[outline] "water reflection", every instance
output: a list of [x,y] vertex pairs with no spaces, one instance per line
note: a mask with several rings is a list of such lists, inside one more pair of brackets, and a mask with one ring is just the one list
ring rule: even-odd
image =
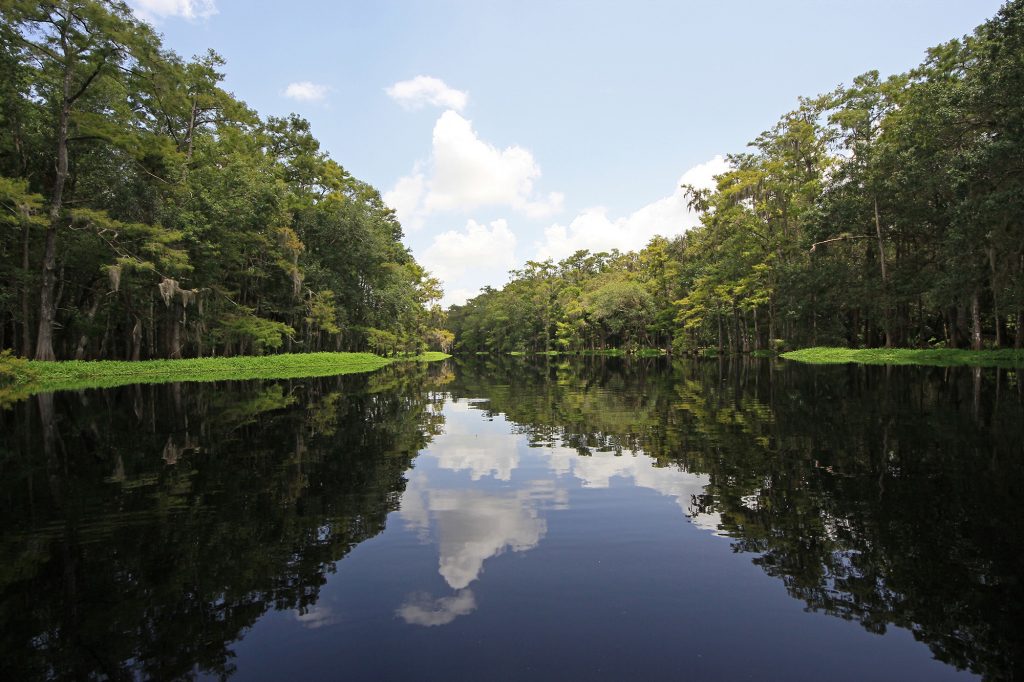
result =
[[4,679],[177,678],[200,671],[224,677],[236,670],[230,646],[269,609],[296,610],[303,627],[324,627],[337,619],[316,602],[334,564],[359,543],[381,532],[404,487],[403,473],[439,426],[431,395],[437,371],[414,365],[373,375],[293,382],[143,386],[77,393],[42,394],[3,413],[0,440],[2,532],[0,539],[0,655]]
[[[881,634],[891,625],[907,629],[930,646],[937,659],[994,679],[1016,679],[1024,661],[1024,524],[1017,510],[1024,475],[1024,404],[1018,371],[951,368],[810,367],[759,362],[688,364],[670,368],[662,361],[539,362],[525,372],[512,361],[465,361],[452,393],[488,397],[484,409],[517,422],[535,447],[571,447],[584,457],[554,454],[556,472],[571,472],[587,486],[605,488],[616,475],[674,498],[696,524],[732,537],[734,550],[752,554],[754,562],[812,610],[859,621],[868,631]],[[650,460],[676,469],[651,469]]]
[[397,610],[397,615],[409,624],[429,627],[449,624],[458,617],[470,614],[476,609],[476,602],[472,591],[468,589],[460,589],[450,596],[434,598],[427,593],[422,592],[412,594],[404,604]]
[[509,481],[513,470],[519,465],[518,435],[502,430],[492,429],[482,435],[477,414],[466,401],[456,401],[448,405],[443,447],[434,450],[440,467],[452,471],[469,471],[472,481],[477,481],[487,476],[492,476],[498,480]]
[[[396,366],[375,375],[279,382],[149,386],[38,396],[0,413],[0,665],[3,679],[229,676],[259,658],[242,635],[270,651],[274,641],[301,641],[328,670],[349,665],[355,677],[385,676],[380,647],[423,647],[452,655],[475,627],[484,641],[508,641],[507,626],[534,654],[533,665],[569,666],[577,675],[599,677],[584,658],[563,658],[573,642],[544,647],[535,615],[551,604],[565,632],[579,632],[633,608],[638,627],[618,629],[616,645],[638,650],[651,641],[648,631],[687,632],[687,642],[712,641],[722,667],[760,642],[784,654],[789,677],[807,673],[805,657],[770,624],[742,637],[712,608],[738,588],[754,590],[739,619],[759,623],[778,611],[757,609],[771,587],[698,581],[686,557],[716,554],[712,575],[734,570],[738,561],[810,611],[857,622],[869,633],[908,630],[942,662],[998,680],[1024,674],[1024,523],[1018,509],[1024,481],[1024,404],[1020,374],[1005,370],[824,367],[745,363],[487,358],[453,364]],[[661,651],[634,661],[633,675],[652,676],[676,653]],[[867,656],[876,650],[846,633],[825,644]],[[587,646],[593,660],[610,661],[614,647]],[[936,674],[914,662],[907,675]],[[682,599],[693,588],[704,601]],[[479,647],[497,661],[503,652]]]

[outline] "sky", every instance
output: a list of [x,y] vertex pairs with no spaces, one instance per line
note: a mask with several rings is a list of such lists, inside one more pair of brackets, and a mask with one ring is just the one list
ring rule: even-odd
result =
[[486,286],[501,287],[527,260],[562,259],[577,250],[641,249],[655,234],[673,236],[696,224],[678,185],[709,186],[726,165],[723,155],[744,151],[747,143],[797,105],[798,97],[824,93],[872,68],[887,76],[919,65],[929,47],[970,32],[999,9],[1000,0],[618,0],[379,0],[355,2],[347,0],[129,0],[129,5],[164,36],[165,45],[187,58],[212,48],[227,59],[225,87],[264,116],[297,113],[310,121],[323,149],[355,176],[375,186],[397,213],[414,257],[443,282],[446,304],[460,304]]

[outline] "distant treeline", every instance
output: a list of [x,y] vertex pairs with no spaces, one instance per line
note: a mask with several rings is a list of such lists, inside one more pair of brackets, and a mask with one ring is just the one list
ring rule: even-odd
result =
[[306,121],[296,116],[262,118],[221,87],[223,61],[214,51],[187,62],[162,46],[159,37],[121,2],[93,0],[26,2],[0,1],[0,346],[34,358],[146,358],[259,353],[274,350],[411,350],[447,344],[440,308],[430,306],[441,295],[438,287],[401,243],[401,227],[374,188],[356,179],[321,151]]
[[449,313],[457,348],[464,350],[564,350],[650,345],[686,350],[713,346],[732,351],[813,345],[999,347],[1024,342],[1024,0],[1013,0],[971,35],[933,48],[918,69],[886,79],[871,71],[828,94],[799,100],[799,106],[750,143],[750,151],[729,156],[730,167],[713,190],[687,188],[691,208],[701,214],[701,225],[674,239],[656,238],[640,253],[578,253],[562,262],[530,262],[501,290],[489,289]]

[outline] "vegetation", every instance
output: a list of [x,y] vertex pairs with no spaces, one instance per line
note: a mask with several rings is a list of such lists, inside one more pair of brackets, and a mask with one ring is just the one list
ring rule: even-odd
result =
[[320,351],[416,352],[430,346],[445,351],[439,288],[401,243],[402,229],[376,189],[358,180],[321,150],[306,121],[296,116],[263,118],[221,87],[223,60],[212,51],[187,61],[165,48],[150,27],[136,20],[124,2],[112,0],[64,0],[48,3],[0,1],[0,346],[37,359],[145,359]]
[[528,262],[501,290],[489,289],[449,313],[457,350],[535,351],[657,346],[683,352],[712,347],[720,353],[830,345],[873,347],[1022,348],[1024,341],[1024,156],[1024,0],[1012,0],[973,34],[930,49],[924,62],[908,73],[883,78],[875,70],[854,78],[851,85],[805,99],[750,144],[750,151],[729,156],[730,168],[711,190],[687,188],[691,208],[701,213],[701,225],[674,239],[657,238],[637,254],[579,252],[560,262]]
[[[21,398],[43,391],[94,388],[134,384],[260,379],[277,379],[328,376],[373,371],[397,361],[427,362],[441,360],[449,356],[439,352],[388,358],[368,353],[323,353],[285,354],[261,357],[228,357],[138,361],[27,361],[23,359],[0,356],[0,404],[5,403],[4,396]],[[13,376],[12,380],[3,383],[2,377]]]
[[783,353],[781,357],[795,361],[814,364],[842,364],[846,363],[900,365],[1011,367],[1024,367],[1024,351],[1009,349],[986,351],[976,351],[961,349],[900,349],[894,348],[858,349],[817,347]]

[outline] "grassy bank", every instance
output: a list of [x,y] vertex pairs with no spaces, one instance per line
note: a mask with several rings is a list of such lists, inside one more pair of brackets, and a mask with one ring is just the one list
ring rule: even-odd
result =
[[412,361],[435,361],[450,357],[445,353],[431,352],[420,355],[387,358],[368,353],[318,353],[259,356],[203,358],[174,360],[122,361],[61,361],[55,362],[21,361],[15,382],[6,389],[20,397],[48,391],[108,387],[140,383],[201,382],[224,380],[278,379],[336,375],[372,371],[395,362]]
[[1024,367],[1024,351],[1008,349],[975,351],[955,349],[853,349],[833,347],[815,347],[784,353],[780,356],[787,360],[815,364],[838,364],[851,363],[881,365],[971,366],[994,367]]

